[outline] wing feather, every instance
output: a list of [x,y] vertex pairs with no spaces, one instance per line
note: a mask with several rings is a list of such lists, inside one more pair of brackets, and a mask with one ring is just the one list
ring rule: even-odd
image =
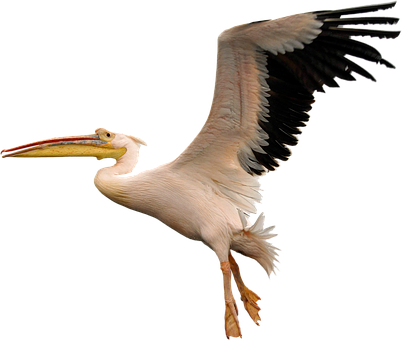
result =
[[202,130],[190,145],[171,165],[178,171],[191,172],[195,179],[214,185],[223,196],[230,199],[239,208],[247,212],[256,212],[253,203],[260,199],[256,176],[276,169],[279,165],[278,160],[286,161],[291,155],[288,146],[297,145],[297,136],[309,118],[309,112],[314,101],[313,92],[318,91],[324,92],[324,86],[338,87],[335,77],[353,82],[353,72],[373,80],[373,76],[347,57],[352,56],[393,67],[376,49],[364,43],[350,39],[354,36],[363,36],[385,38],[396,38],[400,32],[338,27],[342,25],[375,24],[395,24],[399,19],[382,17],[340,18],[345,15],[365,13],[393,7],[395,3],[384,4],[332,11],[322,11],[295,15],[271,21],[261,21],[235,27],[225,31],[219,36],[217,70],[214,98],[210,114]]

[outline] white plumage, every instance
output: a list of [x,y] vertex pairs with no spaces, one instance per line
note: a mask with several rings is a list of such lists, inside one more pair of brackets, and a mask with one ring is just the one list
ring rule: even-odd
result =
[[[355,35],[395,38],[400,32],[342,29],[343,23],[352,24],[396,23],[396,18],[355,19],[343,22],[341,16],[390,8],[396,3],[354,9],[308,13],[271,21],[264,21],[238,26],[224,32],[219,36],[217,72],[214,98],[209,118],[200,133],[186,150],[172,162],[136,175],[130,175],[137,162],[141,139],[98,129],[95,135],[47,140],[7,150],[6,156],[88,156],[87,148],[94,147],[106,153],[97,158],[112,157],[117,159],[116,165],[99,170],[94,184],[108,198],[131,209],[153,216],[186,237],[203,242],[217,254],[223,271],[226,303],[225,323],[227,336],[241,336],[236,307],[231,291],[230,280],[232,270],[247,311],[257,324],[259,319],[257,302],[259,298],[243,284],[238,268],[230,254],[231,249],[257,260],[270,275],[274,267],[275,249],[267,240],[273,237],[272,227],[263,229],[263,214],[251,227],[247,215],[256,212],[254,204],[260,200],[258,176],[278,166],[277,159],[286,161],[291,154],[286,146],[296,144],[295,135],[308,119],[308,113],[314,100],[312,94],[323,89],[323,85],[336,86],[335,77],[353,81],[352,71],[372,80],[366,71],[344,56],[348,54],[392,67],[377,51],[349,38]],[[116,155],[115,150],[122,150],[123,154]]]

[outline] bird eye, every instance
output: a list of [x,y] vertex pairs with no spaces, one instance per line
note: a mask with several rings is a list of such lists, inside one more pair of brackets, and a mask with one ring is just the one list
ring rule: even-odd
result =
[[111,137],[111,134],[109,133],[107,133],[107,137]]

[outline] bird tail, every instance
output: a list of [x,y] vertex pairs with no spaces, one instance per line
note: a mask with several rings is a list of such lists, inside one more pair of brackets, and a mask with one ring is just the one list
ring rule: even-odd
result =
[[239,211],[240,218],[243,224],[243,230],[241,233],[235,234],[232,237],[231,249],[244,255],[254,259],[263,267],[269,276],[276,266],[273,261],[277,261],[276,257],[277,255],[276,250],[279,250],[270,243],[265,241],[277,235],[270,232],[274,229],[274,226],[269,227],[264,229],[263,226],[265,217],[263,212],[252,226],[248,226],[246,217],[243,212]]

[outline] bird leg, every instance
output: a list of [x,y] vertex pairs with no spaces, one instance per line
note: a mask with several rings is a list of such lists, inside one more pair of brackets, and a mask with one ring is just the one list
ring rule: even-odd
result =
[[237,315],[238,315],[238,311],[237,306],[232,294],[231,285],[231,272],[230,268],[231,266],[229,261],[224,261],[226,262],[221,262],[221,269],[223,274],[224,284],[224,294],[226,307],[225,312],[225,329],[227,338],[229,339],[229,336],[236,337],[242,336],[241,333],[239,322]]
[[241,299],[243,302],[245,308],[252,319],[257,325],[259,325],[258,321],[261,321],[260,317],[258,313],[261,308],[257,305],[257,301],[260,300],[260,297],[252,291],[246,287],[240,275],[239,267],[230,253],[229,252],[229,257],[230,267],[241,295]]

